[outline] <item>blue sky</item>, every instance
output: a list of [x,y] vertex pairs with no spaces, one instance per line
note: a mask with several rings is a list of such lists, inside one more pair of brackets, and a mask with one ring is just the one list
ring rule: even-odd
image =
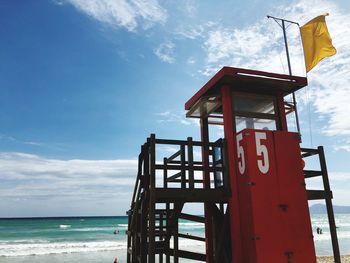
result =
[[[157,137],[183,139],[189,136],[199,139],[199,131],[197,123],[185,118],[184,103],[222,66],[235,66],[287,74],[281,31],[274,21],[265,18],[269,14],[304,23],[316,16],[327,12],[331,14],[326,20],[338,54],[321,62],[308,76],[310,87],[297,93],[304,147],[324,145],[336,204],[350,205],[348,190],[350,186],[350,122],[348,106],[350,91],[350,4],[346,1],[244,1],[238,4],[234,1],[215,1],[183,0],[176,1],[138,0],[56,0],[18,1],[0,1],[0,88],[0,173],[0,217],[19,216],[96,215],[123,215],[129,206],[140,146],[150,133],[156,133]],[[294,74],[305,76],[298,28],[290,26],[288,32]],[[310,182],[309,187],[317,188],[320,182]],[[213,132],[216,137],[222,133],[219,128]]]

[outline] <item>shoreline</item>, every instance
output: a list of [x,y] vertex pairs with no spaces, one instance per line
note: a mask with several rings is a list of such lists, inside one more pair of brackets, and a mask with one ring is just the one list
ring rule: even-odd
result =
[[[333,256],[318,256],[317,259],[317,263],[334,263],[334,261]],[[341,262],[344,263],[350,263],[350,255],[341,255]]]
[[[62,254],[54,254],[38,255],[24,256],[4,257],[0,257],[0,261],[6,263],[15,263],[19,262],[36,263],[44,263],[49,262],[53,263],[72,262],[83,262],[98,263],[113,262],[113,259],[117,256],[120,263],[126,263],[126,254],[124,249],[115,249],[117,250],[105,251],[85,252],[81,252]],[[317,256],[317,263],[334,263],[333,256]],[[350,263],[350,253],[345,255],[341,255],[341,263]],[[180,262],[189,262],[186,260],[180,260]]]

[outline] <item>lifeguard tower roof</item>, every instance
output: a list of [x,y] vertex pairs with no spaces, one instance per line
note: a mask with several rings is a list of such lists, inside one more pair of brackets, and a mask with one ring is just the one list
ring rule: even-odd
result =
[[218,103],[214,103],[214,101],[218,102],[218,97],[220,97],[220,88],[226,85],[230,86],[234,91],[258,93],[263,94],[275,94],[280,93],[283,97],[298,90],[307,85],[307,78],[267,72],[231,67],[223,67],[196,93],[185,103],[185,109],[189,111],[187,114],[188,117],[199,117],[201,111],[200,108],[207,108],[206,112],[210,111],[208,103],[218,109]]

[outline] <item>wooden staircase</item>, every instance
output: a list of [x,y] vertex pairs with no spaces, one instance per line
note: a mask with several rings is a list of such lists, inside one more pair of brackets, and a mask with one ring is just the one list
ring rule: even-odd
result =
[[[185,141],[156,139],[155,135],[151,135],[140,149],[138,172],[130,209],[127,213],[128,219],[127,263],[179,262],[180,257],[200,261],[206,261],[206,255],[195,251],[184,250],[179,248],[179,239],[184,239],[202,242],[203,251],[205,251],[205,237],[181,232],[179,228],[179,222],[188,222],[203,223],[204,228],[205,218],[194,214],[183,213],[185,203],[205,203],[213,208],[215,215],[212,219],[213,225],[217,222],[223,223],[228,215],[224,208],[230,195],[228,188],[228,179],[225,170],[224,140],[220,140],[214,143],[209,143],[209,165],[205,166],[202,160],[194,159],[195,150],[201,150],[203,144],[189,138]],[[176,151],[169,157],[160,158],[161,161],[156,161],[156,151],[159,146],[170,146]],[[204,187],[203,179],[204,170],[210,175],[211,185]],[[228,238],[229,230],[220,228],[218,232],[226,237],[217,239],[221,241]],[[223,224],[227,229],[228,223]],[[227,243],[222,246],[227,247]],[[221,253],[226,250],[221,249]]]

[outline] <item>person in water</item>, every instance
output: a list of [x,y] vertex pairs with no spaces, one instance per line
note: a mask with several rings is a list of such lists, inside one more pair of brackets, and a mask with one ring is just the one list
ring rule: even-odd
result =
[[118,258],[116,257],[115,256],[114,263],[118,263]]
[[316,230],[317,234],[322,234],[322,229],[319,227],[318,226]]

